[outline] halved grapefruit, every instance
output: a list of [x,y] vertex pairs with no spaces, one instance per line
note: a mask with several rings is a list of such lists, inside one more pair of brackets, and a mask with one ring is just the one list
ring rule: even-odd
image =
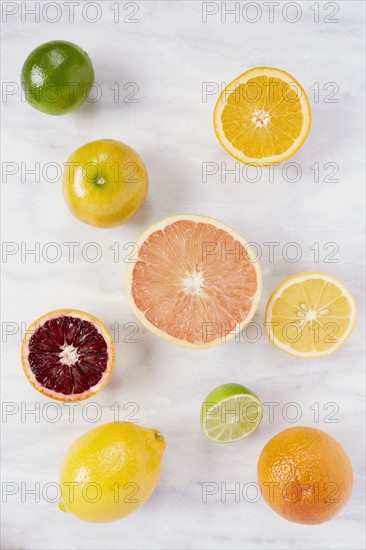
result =
[[220,344],[234,337],[253,317],[258,305],[262,288],[261,273],[255,254],[245,239],[230,227],[212,218],[194,215],[176,215],[162,220],[147,229],[137,240],[138,254],[136,263],[130,263],[127,269],[126,292],[133,310],[140,321],[154,333],[174,343],[195,349],[206,349]]
[[24,336],[21,353],[23,369],[29,381],[34,388],[43,394],[51,398],[62,401],[78,401],[86,399],[98,392],[107,382],[113,369],[115,356],[113,340],[107,328],[95,317],[82,311],[69,309],[61,309],[47,313],[32,323]]

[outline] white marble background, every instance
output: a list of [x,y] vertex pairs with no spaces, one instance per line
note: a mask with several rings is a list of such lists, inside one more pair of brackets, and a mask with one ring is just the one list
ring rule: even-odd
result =
[[[241,17],[236,23],[233,15],[222,21],[221,2],[211,3],[209,9],[219,12],[202,21],[202,2],[143,1],[135,3],[120,2],[120,22],[113,23],[112,1],[98,2],[100,21],[92,23],[96,7],[82,11],[87,1],[76,6],[74,23],[69,22],[66,4],[53,2],[37,20],[24,9],[34,9],[35,2],[3,2],[3,81],[8,83],[3,101],[3,170],[20,169],[16,175],[2,175],[2,237],[15,254],[3,256],[3,317],[2,397],[8,414],[2,417],[2,479],[18,493],[2,496],[3,549],[20,549],[332,549],[364,549],[364,384],[363,349],[363,92],[364,2],[307,2],[276,5],[272,24],[267,3],[240,3]],[[261,325],[269,293],[287,276],[305,270],[321,270],[336,276],[349,286],[359,305],[359,321],[351,338],[335,355],[319,360],[295,359],[272,346],[263,335],[255,344],[242,339],[205,352],[190,351],[161,340],[138,325],[137,342],[129,342],[130,323],[135,322],[123,290],[125,244],[133,241],[144,228],[162,217],[183,212],[210,215],[225,221],[262,248],[263,297],[254,321]],[[143,425],[159,428],[168,439],[160,483],[151,500],[132,516],[112,524],[87,525],[62,512],[50,501],[55,493],[41,495],[46,485],[57,481],[59,464],[70,442],[93,426],[113,420],[112,404],[120,403],[122,420],[132,409],[128,403],[137,403],[136,419]],[[255,183],[253,171],[221,181],[220,173],[202,179],[202,164],[209,162],[235,169],[235,163],[218,144],[213,131],[212,114],[219,87],[252,66],[276,66],[291,72],[308,91],[313,113],[313,126],[307,142],[293,158],[303,171],[299,181],[286,181],[278,167],[271,183],[266,169]],[[297,402],[303,415],[297,424],[319,427],[333,435],[346,449],[354,466],[355,483],[351,501],[333,521],[319,526],[300,526],[281,519],[261,500],[255,503],[218,494],[202,502],[202,482],[241,484],[256,482],[256,462],[263,445],[279,431],[291,425],[280,412],[288,402]],[[78,406],[73,423],[66,407],[46,407],[51,402],[36,393],[24,378],[19,359],[21,329],[49,309],[72,307],[89,311],[119,331],[116,368],[110,383],[93,401],[102,407],[99,422],[92,422],[96,407]],[[101,231],[78,222],[69,214],[62,200],[60,178],[48,163],[61,165],[77,146],[97,138],[115,138],[128,143],[142,155],[150,175],[150,191],[143,208],[128,225]],[[63,38],[81,45],[91,56],[103,98],[65,117],[47,117],[25,104],[17,90],[22,65],[28,53],[40,43]],[[258,393],[263,402],[278,402],[273,423],[269,421],[268,408],[260,429],[248,439],[224,447],[205,440],[198,419],[201,402],[214,386],[233,381],[243,383]],[[281,256],[288,242],[297,242],[303,254],[294,264]],[[98,244],[102,258],[93,264],[80,251],[90,241]],[[124,102],[133,82],[138,86],[137,102]],[[69,260],[66,242],[77,242],[74,263]],[[20,251],[40,246],[40,257],[22,256]],[[279,242],[271,262],[265,242]],[[212,95],[202,100],[203,83],[212,83]],[[120,101],[114,103],[112,87],[118,81],[121,91]],[[23,173],[39,162],[40,178]],[[53,241],[62,259],[51,263],[56,250],[46,246]],[[319,183],[314,183],[314,163],[320,163]],[[315,423],[313,404],[319,403],[320,419]],[[315,262],[313,243],[319,243],[319,261]],[[324,419],[334,408],[336,404],[333,423]],[[289,22],[300,8],[302,14],[297,22]],[[110,247],[120,247],[119,262]],[[33,407],[41,417],[24,414]],[[333,162],[340,168],[331,181],[333,166]],[[24,492],[36,486],[37,496]],[[313,19],[319,6],[319,23]],[[290,166],[287,179],[295,178]]]

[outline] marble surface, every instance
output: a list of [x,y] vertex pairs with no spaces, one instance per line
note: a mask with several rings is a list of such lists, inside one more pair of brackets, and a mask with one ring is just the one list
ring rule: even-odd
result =
[[[240,2],[240,16],[224,15],[222,3],[144,1],[133,3],[120,2],[119,22],[114,22],[116,1],[76,4],[73,24],[64,2],[54,3],[36,18],[25,11],[34,8],[34,2],[1,2],[7,14],[2,25],[3,81],[7,83],[2,105],[3,131],[2,234],[6,252],[3,256],[2,457],[2,543],[4,549],[256,549],[359,549],[364,547],[364,486],[363,245],[363,82],[364,2],[318,2],[278,3],[271,23],[268,4]],[[190,351],[161,340],[139,325],[129,308],[122,283],[130,244],[146,226],[168,215],[184,212],[211,215],[229,224],[262,249],[263,297],[254,320],[260,327],[269,293],[287,276],[306,270],[321,270],[336,276],[349,286],[359,305],[359,319],[352,337],[335,355],[319,360],[298,360],[273,347],[262,333],[257,342],[253,333],[206,352]],[[118,402],[121,419],[134,419],[143,425],[158,427],[168,439],[160,484],[148,503],[126,520],[106,525],[85,524],[57,509],[54,486],[63,453],[75,438],[93,426],[113,420]],[[298,164],[256,174],[235,164],[216,141],[212,125],[212,113],[220,87],[248,68],[260,65],[276,66],[291,72],[309,92],[314,122],[307,142],[291,161]],[[267,440],[286,427],[299,424],[323,428],[343,444],[354,466],[355,484],[350,502],[332,522],[312,527],[288,523],[272,512],[247,484],[256,482],[256,459]],[[75,307],[97,315],[115,331],[117,362],[110,384],[89,404],[76,405],[73,418],[68,407],[54,406],[30,387],[21,369],[19,355],[22,330],[40,314],[61,307]],[[90,140],[108,137],[122,140],[135,148],[145,161],[150,179],[149,195],[142,209],[127,225],[101,231],[78,222],[68,212],[61,197],[60,168],[73,149]],[[29,52],[39,44],[57,38],[79,43],[92,57],[101,100],[84,105],[78,112],[64,117],[48,117],[27,106],[18,91],[21,66]],[[261,428],[248,439],[226,447],[205,440],[197,417],[203,397],[215,386],[231,381],[241,382],[257,392],[264,403],[277,402],[273,422],[269,417],[269,404]],[[240,499],[228,494],[225,502],[223,487],[230,489],[239,483]],[[294,410],[285,405],[296,401],[302,417],[292,425]],[[217,492],[203,500],[204,483],[211,483]],[[295,242],[302,257],[291,263],[295,250],[287,246]],[[314,402],[319,404],[319,419],[314,418]],[[76,243],[74,259],[70,255],[70,242]],[[278,243],[271,258],[269,242]],[[26,172],[36,166],[40,176]]]

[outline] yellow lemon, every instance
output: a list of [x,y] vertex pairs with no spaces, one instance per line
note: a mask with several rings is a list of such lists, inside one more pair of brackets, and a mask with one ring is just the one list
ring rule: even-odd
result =
[[82,222],[97,227],[113,227],[124,223],[134,215],[142,205],[146,196],[148,188],[148,176],[143,161],[135,150],[120,141],[109,139],[103,139],[88,143],[75,150],[66,161],[63,176],[63,193],[66,204],[73,215]]
[[265,326],[271,342],[281,349],[298,357],[321,357],[333,353],[345,342],[352,332],[356,322],[357,310],[355,301],[349,290],[336,278],[320,272],[305,272],[293,276],[287,279],[274,291],[269,300],[266,309]]
[[60,487],[62,496],[59,506],[61,510],[71,513],[82,520],[92,522],[111,522],[122,518],[135,511],[151,496],[159,480],[161,460],[165,447],[165,439],[157,429],[149,429],[125,422],[113,422],[98,427],[86,433],[74,442],[64,457],[60,473]]

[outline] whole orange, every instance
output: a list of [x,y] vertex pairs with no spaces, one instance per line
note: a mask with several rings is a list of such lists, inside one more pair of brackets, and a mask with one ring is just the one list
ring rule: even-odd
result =
[[280,432],[267,443],[261,452],[258,462],[258,479],[264,499],[274,511],[289,521],[306,524],[318,524],[329,520],[342,509],[350,497],[353,485],[353,473],[352,466],[347,455],[341,445],[327,433],[317,429],[306,427],[293,427]]

